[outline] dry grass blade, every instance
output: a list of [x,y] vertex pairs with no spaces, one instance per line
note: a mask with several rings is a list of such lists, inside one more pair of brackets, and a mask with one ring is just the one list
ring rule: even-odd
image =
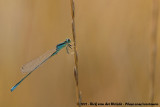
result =
[[74,0],[70,0],[71,4],[71,8],[72,22],[72,31],[74,46],[74,56],[75,62],[74,73],[76,84],[77,98],[77,102],[79,107],[81,107],[81,93],[79,89],[78,82],[78,57],[76,44],[76,40],[75,25],[75,9]]
[[151,54],[150,68],[151,76],[151,91],[150,98],[152,103],[154,102],[154,98],[155,94],[154,95],[155,83],[155,77],[156,65],[157,49],[157,36],[158,20],[158,0],[152,0],[153,5],[152,14],[152,24],[151,28],[152,26],[151,31],[151,44],[150,42]]

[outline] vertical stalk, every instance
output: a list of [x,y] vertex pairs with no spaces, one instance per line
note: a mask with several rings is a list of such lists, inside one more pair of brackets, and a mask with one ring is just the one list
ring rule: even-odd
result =
[[151,44],[150,42],[151,48],[151,61],[150,65],[151,77],[151,93],[150,97],[152,104],[154,101],[155,92],[154,94],[155,88],[155,78],[156,66],[157,50],[157,36],[158,20],[158,13],[159,15],[158,11],[159,13],[158,8],[158,0],[152,0],[152,7],[153,5],[152,10],[152,21],[151,36]]
[[76,44],[76,40],[75,25],[75,5],[74,0],[70,0],[71,4],[71,8],[72,22],[72,31],[73,39],[74,47],[73,45],[74,49],[74,63],[75,61],[74,73],[76,84],[77,101],[78,107],[81,107],[81,94],[79,89],[78,80],[78,56]]

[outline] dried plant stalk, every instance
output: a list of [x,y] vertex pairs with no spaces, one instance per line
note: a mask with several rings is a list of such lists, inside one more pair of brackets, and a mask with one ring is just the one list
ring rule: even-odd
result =
[[151,50],[151,60],[150,64],[151,78],[151,91],[150,98],[152,103],[154,102],[154,98],[155,94],[154,95],[155,87],[155,78],[156,66],[157,50],[157,36],[158,20],[158,0],[152,0],[153,5],[151,6],[153,6],[152,11],[152,24],[151,28],[152,26],[151,31],[151,44],[150,42],[151,48],[150,46]]
[[75,7],[74,0],[70,0],[71,4],[71,8],[72,22],[72,31],[74,46],[74,56],[75,62],[74,73],[76,84],[77,101],[78,107],[81,107],[81,95],[78,84],[78,56],[76,44],[76,40],[75,25]]

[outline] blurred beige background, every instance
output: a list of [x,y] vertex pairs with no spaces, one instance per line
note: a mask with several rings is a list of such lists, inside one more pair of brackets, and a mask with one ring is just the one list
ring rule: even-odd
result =
[[[151,73],[149,69],[150,63],[150,55],[151,49],[150,49],[152,18],[152,13],[153,5],[152,0],[75,0],[76,16],[76,23],[77,45],[79,60],[79,84],[82,95],[82,102],[139,102],[150,102],[151,84]],[[65,50],[62,51],[57,55],[50,59],[25,80],[14,92],[10,93],[10,88],[18,82],[24,75],[20,71],[20,67],[24,64],[42,54],[50,49],[55,48],[56,44],[62,42],[67,38],[72,38],[70,0],[0,0],[0,79],[0,107],[76,107],[76,90],[73,72],[74,62],[73,55],[68,55]],[[160,55],[159,56],[160,48],[160,22],[158,23],[157,41],[158,45],[156,64],[155,81],[155,93],[154,102],[160,102],[160,87],[159,83],[160,79]]]

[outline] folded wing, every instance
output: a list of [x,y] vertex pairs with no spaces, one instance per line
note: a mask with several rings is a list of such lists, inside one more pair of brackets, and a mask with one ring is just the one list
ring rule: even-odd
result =
[[21,71],[23,73],[28,73],[35,70],[36,69],[47,60],[51,57],[54,52],[56,52],[56,50],[54,49],[52,49],[48,51],[42,55],[37,58],[32,60],[26,64],[22,66]]

